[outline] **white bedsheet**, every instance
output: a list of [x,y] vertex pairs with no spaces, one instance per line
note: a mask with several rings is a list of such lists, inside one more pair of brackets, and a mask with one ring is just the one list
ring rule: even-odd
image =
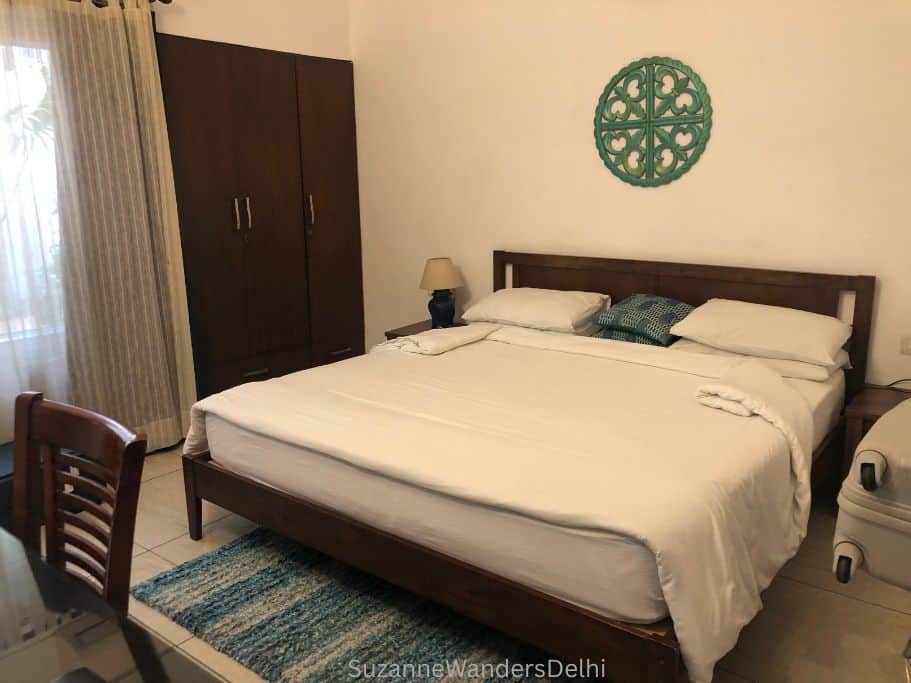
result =
[[713,663],[733,645],[740,629],[760,609],[759,593],[796,549],[806,530],[793,520],[794,467],[785,436],[762,419],[736,417],[700,406],[694,399],[696,387],[725,373],[733,361],[620,342],[505,328],[485,339],[432,357],[390,350],[274,380],[233,389],[196,404],[188,451],[206,448],[206,415],[213,415],[242,429],[314,451],[354,468],[482,507],[582,533],[620,536],[649,548],[657,559],[657,572],[693,681],[710,680]]
[[[213,460],[227,469],[303,499],[328,507],[398,536],[432,548],[450,556],[614,619],[649,624],[667,617],[668,612],[659,582],[654,554],[640,542],[610,532],[573,529],[448,496],[362,469],[303,447],[253,433],[212,414],[206,414],[206,427]],[[782,504],[787,504],[787,491],[783,493]]]

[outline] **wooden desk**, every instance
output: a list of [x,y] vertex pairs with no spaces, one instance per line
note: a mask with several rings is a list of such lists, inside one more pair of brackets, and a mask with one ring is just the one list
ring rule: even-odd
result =
[[26,550],[19,539],[0,528],[0,681],[63,681],[77,683],[102,680],[153,683],[210,683],[223,680],[195,660],[128,617],[119,613],[86,586],[42,561],[38,556]]

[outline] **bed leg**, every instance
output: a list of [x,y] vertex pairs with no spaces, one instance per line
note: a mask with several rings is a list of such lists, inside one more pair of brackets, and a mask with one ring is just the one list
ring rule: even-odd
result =
[[194,540],[199,540],[202,536],[202,499],[197,496],[196,489],[195,474],[193,468],[193,461],[189,458],[183,457],[183,470],[187,511],[188,525],[188,530],[190,538]]

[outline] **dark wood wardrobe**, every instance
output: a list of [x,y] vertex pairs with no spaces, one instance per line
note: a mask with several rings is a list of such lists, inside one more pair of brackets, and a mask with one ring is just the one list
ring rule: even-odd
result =
[[244,382],[272,377],[364,353],[364,331],[361,252],[352,64],[347,61],[324,59],[160,34],[156,37],[175,178],[198,387],[201,397]]

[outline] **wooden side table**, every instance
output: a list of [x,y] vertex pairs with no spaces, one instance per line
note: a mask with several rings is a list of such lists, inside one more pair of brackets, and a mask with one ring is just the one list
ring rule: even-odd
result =
[[851,466],[856,449],[863,437],[872,425],[884,414],[905,400],[911,399],[911,392],[893,389],[872,387],[866,387],[857,394],[848,405],[845,410],[846,426],[842,474],[846,475]]
[[[431,321],[429,319],[420,322],[385,331],[386,340],[390,340],[419,333],[432,329]],[[466,323],[456,320],[453,324],[454,327],[464,326]]]

